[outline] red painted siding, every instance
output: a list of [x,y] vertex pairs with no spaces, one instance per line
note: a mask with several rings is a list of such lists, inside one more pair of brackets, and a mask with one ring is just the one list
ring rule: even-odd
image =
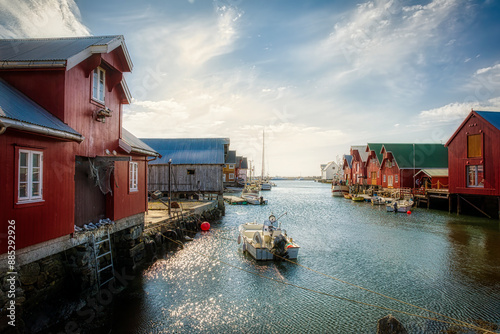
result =
[[[5,133],[0,136],[0,158],[2,166],[0,170],[0,184],[2,188],[0,204],[0,213],[1,219],[0,234],[7,233],[7,220],[16,220],[16,250],[24,247],[69,234],[73,232],[74,202],[74,156],[71,152],[76,144],[71,142],[64,142],[7,129]],[[16,148],[41,150],[43,154],[43,202],[17,205],[17,184],[18,156],[16,156]],[[7,251],[6,242],[1,242],[0,254]]]
[[129,162],[123,161],[115,162],[114,179],[114,185],[113,196],[108,196],[108,205],[111,205],[107,211],[112,220],[117,220],[143,212],[147,210],[146,204],[147,194],[147,163],[145,157],[134,157],[133,161],[138,163],[138,191],[129,191]]
[[[383,188],[400,188],[400,172],[399,168],[395,162],[395,161],[390,153],[385,153],[384,158],[382,162],[381,173],[382,182],[381,183]],[[392,186],[389,182],[392,176]],[[398,178],[398,182],[396,182],[396,175]]]
[[[117,142],[121,136],[122,121],[121,116],[124,93],[119,83],[121,79],[123,70],[128,70],[122,50],[118,48],[110,54],[94,55],[68,71],[63,69],[31,70],[8,70],[0,71],[0,76],[16,88],[84,136],[85,140],[81,143],[66,142],[8,129],[0,138],[0,184],[3,188],[0,203],[0,234],[6,233],[8,220],[16,220],[16,245],[17,249],[70,234],[74,231],[75,211],[75,156],[89,157],[106,156],[105,150],[120,152]],[[134,156],[134,160],[139,163],[138,192],[129,192],[129,162],[115,162],[114,187],[113,195],[106,195],[106,213],[113,221],[147,211],[147,162],[145,156]],[[17,163],[16,150],[18,146],[43,150],[43,203],[16,205],[17,191]],[[96,121],[95,112],[104,106],[91,98],[92,80],[90,72],[99,62],[106,71],[106,79],[105,106],[113,111],[112,116],[107,118],[105,123]],[[6,243],[1,243],[0,254],[6,252]]]
[[[447,144],[449,155],[449,189],[450,193],[478,195],[483,195],[500,196],[500,131],[481,117],[472,111]],[[484,188],[467,187],[467,165],[483,164],[484,168]],[[467,158],[467,135],[482,134],[483,141],[482,146],[482,157],[478,158]]]
[[[368,158],[367,163],[367,184],[370,185],[382,185],[381,178],[380,168],[380,164],[377,159],[374,152],[372,152]],[[376,175],[375,179],[372,178],[372,175]]]

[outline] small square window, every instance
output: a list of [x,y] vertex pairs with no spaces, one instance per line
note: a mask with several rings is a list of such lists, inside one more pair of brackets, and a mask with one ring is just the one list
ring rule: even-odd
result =
[[188,169],[187,171],[187,175],[195,175],[195,170],[193,169]]

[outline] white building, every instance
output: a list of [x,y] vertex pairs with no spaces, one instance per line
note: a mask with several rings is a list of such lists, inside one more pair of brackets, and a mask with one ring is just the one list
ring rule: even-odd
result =
[[336,162],[332,161],[326,164],[322,164],[321,167],[321,179],[324,180],[342,179],[343,174],[343,170],[342,169]]

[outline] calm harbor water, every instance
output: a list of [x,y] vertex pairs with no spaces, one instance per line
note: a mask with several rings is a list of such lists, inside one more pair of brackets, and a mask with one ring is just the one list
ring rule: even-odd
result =
[[[267,206],[228,206],[221,224],[213,227],[209,233],[200,234],[183,249],[169,255],[153,264],[131,283],[124,293],[114,299],[112,333],[375,333],[378,319],[391,313],[412,333],[437,333],[451,326],[437,321],[395,312],[401,311],[430,318],[438,316],[324,276],[318,272],[466,322],[481,320],[500,325],[500,234],[498,221],[456,215],[434,210],[415,209],[411,215],[387,213],[384,208],[331,197],[329,185],[306,181],[277,181],[278,186],[263,195],[270,200]],[[283,226],[301,247],[297,262],[303,266],[285,262],[257,262],[242,252],[236,241],[240,224],[250,221],[263,221],[272,213],[277,216],[285,212],[286,216],[281,219]],[[267,278],[286,282],[293,285],[280,284]],[[366,304],[381,306],[392,310],[377,308]]]

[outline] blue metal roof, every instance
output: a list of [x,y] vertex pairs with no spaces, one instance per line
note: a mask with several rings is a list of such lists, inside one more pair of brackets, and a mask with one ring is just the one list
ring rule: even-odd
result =
[[37,104],[32,100],[19,91],[8,84],[4,80],[0,79],[0,121],[3,119],[8,119],[22,122],[69,133],[80,136],[82,135]]
[[0,60],[5,61],[38,61],[65,60],[84,50],[90,46],[105,45],[119,36],[89,36],[87,37],[57,38],[25,39],[4,39],[0,40]]
[[226,145],[229,145],[229,138],[199,138],[177,139],[145,139],[141,138],[141,140],[152,148],[162,156],[162,158],[150,162],[150,164],[167,164],[171,158],[173,165],[186,164],[225,164],[225,159]]
[[478,115],[482,117],[487,121],[500,130],[500,112],[482,111],[478,111],[474,110]]

